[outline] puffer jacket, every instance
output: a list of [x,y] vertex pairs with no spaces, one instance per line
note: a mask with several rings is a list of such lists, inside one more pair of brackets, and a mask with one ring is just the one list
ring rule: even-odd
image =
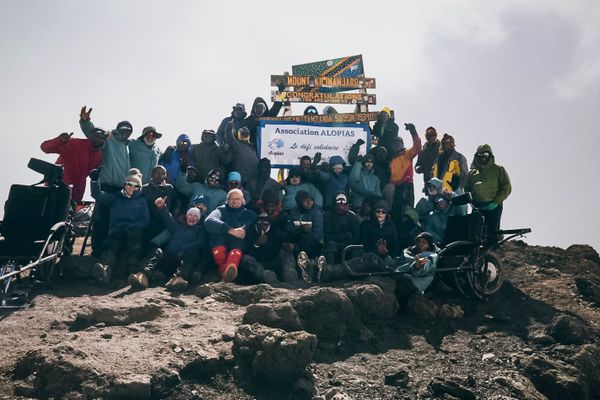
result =
[[285,193],[283,201],[283,209],[289,211],[296,207],[296,203],[295,198],[297,193],[301,190],[308,192],[314,200],[315,204],[322,208],[323,204],[323,197],[319,190],[311,183],[302,183],[295,186],[290,184],[286,185],[285,189]]
[[165,227],[171,232],[171,236],[166,248],[168,253],[175,256],[181,253],[187,254],[191,252],[200,251],[202,247],[207,246],[207,235],[203,224],[200,222],[194,225],[190,226],[185,222],[181,223],[175,222],[167,207],[164,207],[158,211],[162,218]]
[[138,168],[142,174],[142,181],[144,185],[149,182],[151,177],[152,169],[157,166],[162,153],[160,149],[156,144],[148,145],[144,142],[143,137],[139,137],[136,140],[130,141],[128,145],[129,149],[130,164],[132,168]]
[[357,209],[361,207],[366,198],[374,198],[378,199],[382,197],[380,180],[375,173],[374,167],[370,172],[363,168],[361,162],[356,161],[353,165],[349,177],[349,186],[352,192],[352,206]]
[[146,200],[142,195],[141,191],[135,191],[131,197],[124,196],[123,190],[116,193],[111,193],[103,192],[100,188],[100,183],[94,180],[91,184],[91,194],[94,199],[100,203],[110,208],[109,231],[109,236],[114,230],[129,228],[144,228],[148,226],[150,219],[148,205]]
[[433,176],[443,181],[443,187],[450,190],[462,192],[463,191],[468,174],[468,166],[466,158],[460,153],[453,149],[448,154],[442,153],[439,157],[433,168]]
[[491,154],[490,159],[486,165],[479,165],[476,156],[471,166],[465,186],[465,191],[472,193],[474,204],[479,207],[484,206],[492,202],[498,204],[502,204],[510,194],[512,189],[511,183],[508,175],[504,167],[497,165],[490,145],[485,144],[479,146],[475,154],[487,151]]

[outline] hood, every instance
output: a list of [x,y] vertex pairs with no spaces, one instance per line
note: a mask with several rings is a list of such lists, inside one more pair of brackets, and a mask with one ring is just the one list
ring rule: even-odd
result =
[[373,207],[373,215],[376,209],[382,209],[389,213],[389,208],[387,202],[384,200],[378,200]]
[[443,181],[437,178],[431,178],[427,183],[432,185],[436,187],[439,193],[441,194],[443,183]]
[[292,167],[289,171],[286,180],[287,183],[289,184],[292,177],[297,176],[301,178],[301,182],[300,180],[301,184],[303,180],[302,177],[302,172],[299,167]]
[[295,201],[297,206],[302,212],[307,211],[303,206],[303,201],[308,198],[312,198],[312,196],[307,191],[303,190],[299,190],[296,195],[295,197]]
[[235,120],[234,115],[234,110],[235,112],[236,108],[240,108],[243,110],[243,114],[241,118],[240,117],[240,121],[246,118],[247,116],[247,112],[245,111],[245,107],[243,104],[239,103],[237,103],[233,108],[231,114],[231,118]]
[[346,164],[344,160],[341,156],[337,155],[333,156],[329,159],[329,165],[334,166],[332,165],[340,164],[344,166],[344,168]]
[[323,114],[325,115],[332,114],[336,114],[338,113],[336,109],[332,106],[328,105],[323,110]]
[[[473,161],[471,165],[471,168],[475,168],[479,169],[483,167],[487,167],[495,164],[495,157],[489,144],[483,144],[479,146],[478,147],[473,157]],[[490,159],[486,166],[481,166],[478,161],[476,156],[474,156],[478,153],[482,152],[486,152],[486,151],[490,153]]]
[[176,147],[178,142],[179,143],[181,141],[186,141],[189,143],[188,148],[188,150],[191,149],[192,144],[191,141],[190,137],[186,134],[182,134],[178,136],[176,142]]
[[251,115],[254,116],[255,116],[254,111],[255,105],[261,103],[265,105],[265,114],[269,112],[269,108],[268,105],[265,100],[261,97],[256,97],[252,105],[251,111]]

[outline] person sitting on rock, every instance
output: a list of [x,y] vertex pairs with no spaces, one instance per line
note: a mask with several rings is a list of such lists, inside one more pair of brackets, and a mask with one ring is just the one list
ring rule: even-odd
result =
[[287,211],[294,209],[297,205],[295,198],[298,192],[302,190],[310,194],[314,201],[319,207],[323,207],[323,197],[320,191],[311,183],[303,182],[301,170],[298,168],[291,168],[288,174],[285,189],[285,193],[283,201],[283,209]]
[[304,190],[300,190],[296,195],[296,207],[289,212],[287,220],[286,229],[290,242],[295,244],[298,255],[298,265],[305,275],[306,267],[309,260],[316,257],[320,254],[324,237],[323,213],[320,207],[316,205],[314,200],[310,194]]
[[198,196],[202,195],[206,196],[210,199],[208,203],[208,214],[219,206],[225,203],[227,192],[221,188],[221,184],[224,177],[222,171],[218,169],[211,170],[203,183],[199,182],[195,178],[199,176],[196,168],[188,168],[186,175],[180,174],[176,184],[176,189],[184,195],[189,197],[191,206],[191,200]]
[[422,232],[416,236],[414,246],[405,249],[402,256],[394,259],[394,270],[397,272],[404,272],[406,278],[408,278],[414,288],[409,289],[408,292],[413,292],[415,288],[421,294],[430,286],[434,279],[437,263],[439,250],[434,243],[434,238],[429,232]]
[[121,270],[117,270],[117,253],[123,249],[127,249],[126,261],[131,272],[137,272],[137,262],[142,254],[142,250],[144,229],[148,226],[150,220],[148,207],[146,199],[142,195],[140,189],[142,185],[141,177],[136,174],[126,176],[122,190],[117,193],[108,193],[101,190],[98,180],[99,173],[96,169],[90,172],[91,186],[91,195],[99,203],[110,209],[109,229],[107,237],[102,246],[101,263],[94,264],[93,273],[94,278],[103,284],[109,284],[112,275],[120,275]]
[[343,192],[336,194],[334,207],[324,213],[324,238],[325,242],[323,250],[323,253],[328,263],[332,264],[340,261],[341,252],[347,246],[353,244],[358,244],[360,241],[360,224],[359,219],[356,214],[349,209],[348,196]]
[[[150,216],[150,222],[145,233],[145,243],[150,242],[158,235],[166,229],[162,218],[158,210],[153,205],[158,197],[167,198],[167,207],[176,219],[181,211],[181,205],[179,197],[175,192],[175,190],[171,184],[166,183],[166,177],[167,171],[161,164],[152,169],[152,175],[149,183],[142,186],[142,195],[146,200],[149,206]],[[159,243],[157,247],[161,244]]]
[[282,230],[285,230],[286,217],[283,211],[283,206],[282,197],[276,192],[268,189],[263,192],[261,199],[256,202],[255,205],[257,214],[265,213],[269,216],[270,224]]
[[286,236],[285,232],[272,225],[268,213],[263,213],[258,216],[256,223],[248,230],[248,234],[245,240],[245,250],[240,265],[239,280],[245,283],[253,284],[258,283],[276,283],[280,280],[286,282],[294,281],[298,280],[293,253],[283,246],[286,241]]
[[245,208],[244,198],[241,190],[237,189],[232,189],[227,194],[226,204],[218,207],[208,215],[205,221],[205,226],[209,236],[209,242],[213,259],[218,268],[219,273],[222,279],[227,282],[232,282],[236,279],[238,272],[238,267],[243,254],[244,242],[247,230],[252,226],[256,218],[256,214],[252,211]]
[[[200,281],[207,264],[202,258],[203,251],[207,244],[207,237],[204,227],[200,222],[202,214],[198,208],[192,207],[186,213],[185,223],[177,223],[167,208],[168,198],[160,197],[155,200],[154,204],[163,220],[164,224],[171,234],[169,241],[165,248],[165,253],[158,249],[155,258],[143,271],[130,275],[128,281],[132,287],[147,289],[153,268],[157,268],[165,276],[172,276],[166,284],[167,291],[184,291],[188,286],[188,282],[196,283]],[[159,279],[156,274],[153,274],[155,278]]]

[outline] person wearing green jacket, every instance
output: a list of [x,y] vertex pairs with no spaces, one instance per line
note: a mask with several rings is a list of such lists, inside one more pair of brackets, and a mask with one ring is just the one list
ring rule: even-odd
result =
[[[117,124],[116,129],[108,132],[107,140],[101,148],[103,154],[98,180],[101,190],[108,193],[117,193],[121,191],[123,184],[131,167],[128,148],[129,138],[133,131],[131,123],[127,121],[122,121]],[[93,223],[91,239],[92,241],[92,255],[97,256],[102,252],[101,246],[108,234],[108,224],[110,217],[110,208],[97,203],[96,218]],[[89,118],[93,108],[87,109],[85,105],[81,110],[79,123],[82,131],[88,139],[95,135],[96,128]]]
[[128,145],[129,154],[131,167],[139,169],[142,174],[142,178],[143,184],[147,184],[150,180],[153,168],[157,166],[162,153],[160,149],[156,144],[156,140],[160,138],[162,134],[157,132],[155,127],[148,126],[143,129],[142,135],[135,140],[130,141]]
[[355,210],[358,210],[362,205],[366,198],[370,198],[378,200],[382,197],[380,180],[377,175],[374,174],[374,158],[372,154],[365,154],[367,155],[357,157],[353,164],[349,177],[349,186],[352,192],[352,205]]
[[510,179],[504,167],[496,164],[494,155],[490,145],[484,144],[478,147],[471,166],[465,186],[465,191],[471,192],[473,199],[473,206],[479,210],[485,218],[485,223],[488,235],[488,243],[495,243],[502,237],[496,233],[500,228],[500,223],[503,207],[503,203],[510,194],[512,189]]

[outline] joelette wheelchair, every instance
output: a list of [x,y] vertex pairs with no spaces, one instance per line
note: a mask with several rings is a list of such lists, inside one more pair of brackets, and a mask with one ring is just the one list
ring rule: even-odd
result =
[[29,168],[45,176],[41,181],[32,185],[12,184],[4,210],[4,220],[0,222],[0,308],[17,308],[26,303],[32,281],[43,281],[50,284],[55,274],[55,266],[61,257],[70,253],[71,188],[62,181],[63,167],[33,158],[28,163]]

